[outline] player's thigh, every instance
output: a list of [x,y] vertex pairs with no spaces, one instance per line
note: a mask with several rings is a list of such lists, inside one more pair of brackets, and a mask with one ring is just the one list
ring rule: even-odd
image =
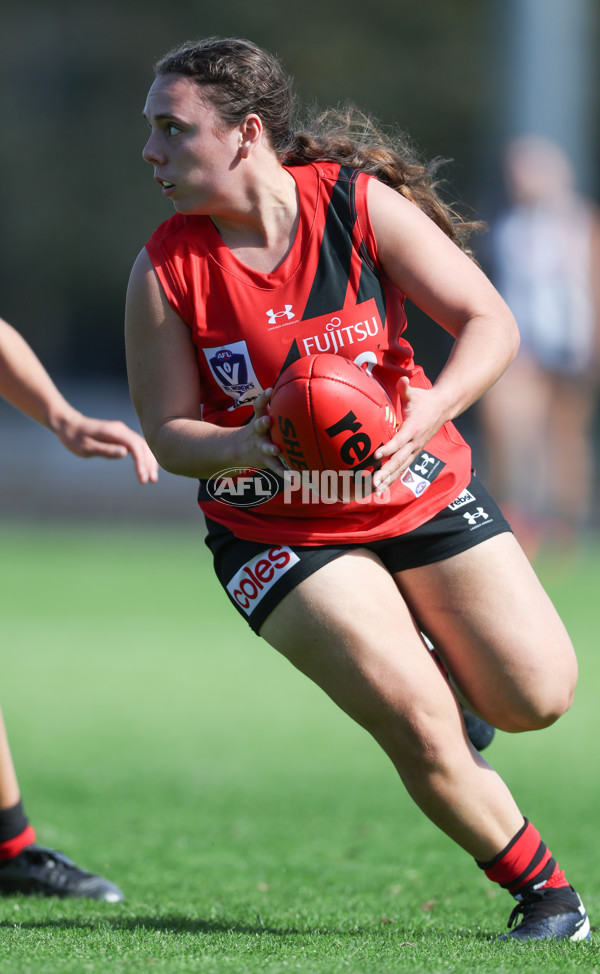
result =
[[396,574],[397,583],[419,625],[434,643],[448,667],[459,689],[478,711],[495,724],[508,730],[521,730],[548,725],[570,706],[577,678],[577,665],[574,651],[566,629],[525,554],[512,534],[504,533],[442,561]]
[[[304,580],[284,597],[263,623],[259,634],[323,689],[346,712],[380,739],[391,733],[405,734],[410,726],[418,733],[417,726],[450,721],[457,733],[461,733],[454,699],[424,643],[407,606],[392,577],[375,555],[363,549],[356,549],[330,562]],[[427,733],[436,734],[432,725]]]

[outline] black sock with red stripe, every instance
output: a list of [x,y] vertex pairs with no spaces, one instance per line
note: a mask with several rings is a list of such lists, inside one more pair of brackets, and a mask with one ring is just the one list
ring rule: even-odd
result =
[[17,804],[7,809],[0,809],[0,861],[13,858],[20,854],[24,848],[35,841],[35,833],[24,811],[21,799]]
[[495,858],[488,862],[477,861],[477,865],[484,870],[487,877],[509,891],[519,901],[533,891],[540,889],[570,887],[563,872],[558,866],[550,851],[542,841],[539,833],[526,818],[523,826],[508,844]]

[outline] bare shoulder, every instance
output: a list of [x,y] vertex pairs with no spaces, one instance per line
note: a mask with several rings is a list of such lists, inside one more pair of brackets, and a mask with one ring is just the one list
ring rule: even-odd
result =
[[171,317],[180,320],[178,316],[167,300],[151,260],[144,247],[138,255],[132,267],[127,288],[126,303],[126,321],[130,327],[136,320],[147,324],[157,324]]
[[475,265],[433,220],[417,205],[390,187],[376,180],[370,180],[367,199],[369,218],[377,246],[379,260],[384,271],[408,296],[417,296],[423,284],[433,286],[437,283],[443,286],[456,279],[457,273],[469,279],[475,276]]
[[375,179],[369,181],[367,203],[370,223],[377,242],[379,254],[385,267],[386,258],[397,257],[401,253],[407,261],[421,254],[431,257],[441,255],[448,256],[459,249],[436,223],[415,203],[408,199],[399,192]]
[[145,247],[143,247],[137,256],[132,268],[131,277],[141,274],[146,273],[152,269],[152,263],[149,254]]
[[403,224],[429,225],[437,229],[435,225],[418,206],[399,192],[374,177],[373,179],[369,180],[367,198],[369,216],[374,228],[378,225],[384,227],[389,223],[396,224],[398,220]]
[[135,260],[130,273],[128,288],[128,300],[131,295],[138,296],[146,292],[160,289],[158,279],[149,255],[145,248],[142,248]]

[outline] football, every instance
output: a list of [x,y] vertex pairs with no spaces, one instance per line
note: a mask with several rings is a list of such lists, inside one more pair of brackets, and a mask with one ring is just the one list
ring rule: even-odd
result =
[[293,363],[281,374],[274,387],[270,403],[270,412],[272,419],[271,438],[281,449],[280,459],[288,470],[332,475],[339,478],[339,485],[333,487],[338,499],[353,499],[360,480],[362,494],[371,492],[371,476],[382,464],[372,456],[377,448],[391,439],[399,424],[390,400],[381,385],[364,369],[351,360],[335,354],[321,353],[301,358]]

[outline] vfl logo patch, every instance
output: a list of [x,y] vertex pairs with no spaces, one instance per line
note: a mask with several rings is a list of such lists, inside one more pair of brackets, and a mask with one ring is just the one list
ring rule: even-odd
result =
[[475,497],[466,487],[458,496],[453,502],[448,505],[448,508],[453,511],[458,509],[470,502],[475,501]]
[[249,404],[263,392],[253,368],[245,340],[214,348],[204,348],[203,351],[212,374],[215,380],[223,391],[234,400],[234,408],[243,405]]
[[237,606],[248,616],[280,578],[300,560],[293,550],[286,546],[273,546],[248,561],[232,578],[226,586],[228,593]]
[[401,482],[417,497],[421,495],[431,484],[439,474],[445,465],[443,461],[423,450],[421,453],[404,473],[401,478]]

